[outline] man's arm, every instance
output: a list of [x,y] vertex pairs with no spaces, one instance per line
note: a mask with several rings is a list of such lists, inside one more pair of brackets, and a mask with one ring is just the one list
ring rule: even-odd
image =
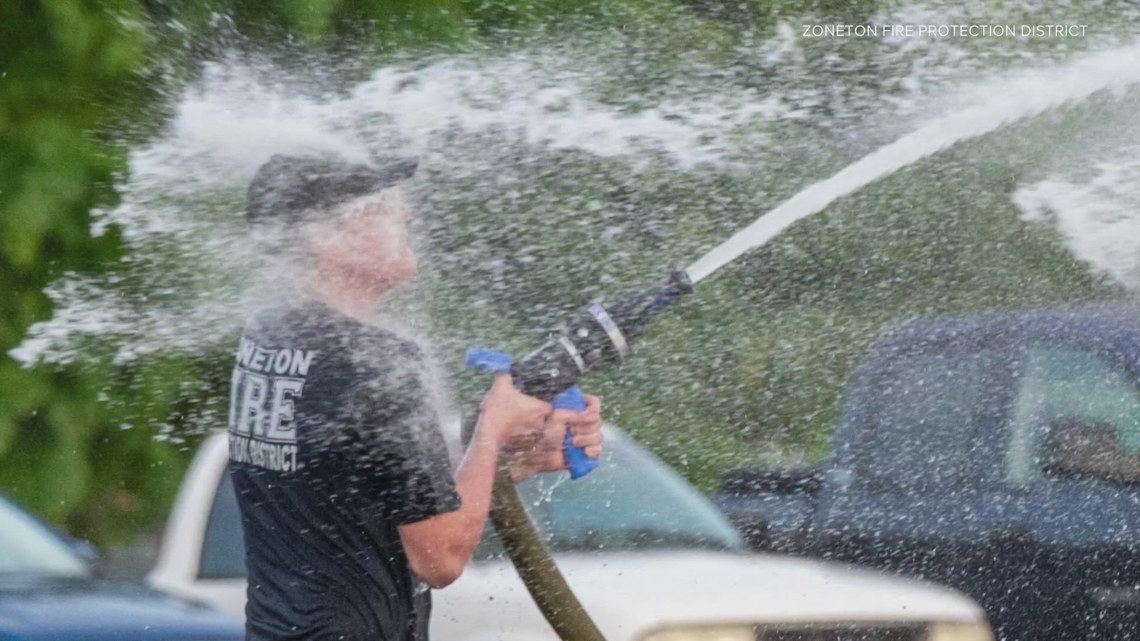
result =
[[550,409],[549,404],[515,390],[509,375],[498,375],[491,389],[484,398],[477,426],[455,476],[456,486],[462,503],[459,509],[416,522],[399,526],[401,541],[412,569],[425,583],[434,588],[444,587],[457,579],[470,559],[482,534],[490,507],[494,478],[500,452],[506,443],[519,438],[530,438],[541,431]]

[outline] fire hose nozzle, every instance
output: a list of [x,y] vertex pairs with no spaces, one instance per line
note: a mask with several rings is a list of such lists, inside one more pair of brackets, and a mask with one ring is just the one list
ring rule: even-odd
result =
[[[466,366],[485,372],[502,373],[512,373],[512,359],[509,354],[481,348],[472,348],[467,351],[465,362]],[[573,444],[571,433],[567,430],[563,443],[563,453],[571,479],[583,477],[598,466],[598,459],[588,456],[583,449]],[[581,411],[587,408],[585,396],[577,385],[572,385],[549,401],[555,409],[569,409]],[[516,379],[516,385],[521,386]]]
[[[633,343],[644,331],[653,317],[680,297],[693,292],[693,284],[684,269],[673,271],[664,286],[625,297],[612,304],[601,302],[592,303],[561,331],[552,336],[543,346],[521,359],[513,360],[507,355],[486,350],[468,350],[467,365],[487,371],[509,372],[520,391],[544,400],[555,402],[571,389],[575,389],[581,376],[591,370],[620,361],[631,349]],[[576,409],[585,409],[584,397],[580,406],[561,406]]]

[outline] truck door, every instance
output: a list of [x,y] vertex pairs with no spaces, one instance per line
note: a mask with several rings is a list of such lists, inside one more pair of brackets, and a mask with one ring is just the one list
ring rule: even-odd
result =
[[[1103,332],[1060,331],[1027,330],[1017,365],[1015,390],[1004,425],[1006,446],[998,468],[1003,472],[998,484],[1017,499],[1034,565],[1020,575],[1007,568],[1002,578],[1012,593],[1028,593],[1027,602],[1010,604],[1032,620],[1042,639],[1131,639],[1140,633],[1140,565],[1137,561],[1140,530],[1140,390],[1134,362],[1127,352],[1140,342],[1113,340]],[[1037,601],[1036,612],[1028,611],[1029,601]]]
[[816,521],[818,553],[944,583],[966,591],[984,606],[1000,639],[1008,641],[1098,641],[1140,638],[1140,356],[1140,337],[1093,320],[1058,316],[981,322],[971,327],[924,328],[879,349],[856,376],[836,434],[836,451],[821,489]]
[[[987,609],[994,624],[1001,626],[1006,590],[994,581],[1008,573],[1019,574],[1032,564],[1026,503],[1017,497],[1011,498],[986,480],[992,475],[995,452],[1000,451],[1003,409],[1009,405],[1011,382],[1009,365],[1011,346],[999,330],[928,327],[888,344],[873,347],[849,389],[836,435],[835,454],[826,471],[816,515],[816,552],[822,556],[865,565],[954,586],[973,596]],[[1001,559],[1016,569],[995,572],[994,548],[1001,550]]]

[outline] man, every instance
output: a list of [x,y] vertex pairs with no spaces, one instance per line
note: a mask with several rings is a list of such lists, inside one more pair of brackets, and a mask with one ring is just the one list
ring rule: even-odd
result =
[[601,447],[600,401],[590,396],[586,412],[552,410],[549,404],[517,392],[508,374],[498,376],[482,401],[477,427],[460,464],[453,473],[442,438],[423,355],[414,342],[368,322],[380,297],[416,274],[416,259],[408,238],[408,207],[397,184],[414,173],[415,161],[360,164],[319,156],[275,156],[258,171],[248,191],[247,214],[254,237],[274,264],[274,300],[251,316],[242,338],[233,377],[229,424],[231,471],[244,526],[248,571],[247,637],[252,640],[425,640],[430,603],[427,587],[443,587],[455,580],[471,557],[487,519],[495,468],[505,451],[515,480],[565,467],[559,447],[566,429],[572,429],[575,443],[596,457]]

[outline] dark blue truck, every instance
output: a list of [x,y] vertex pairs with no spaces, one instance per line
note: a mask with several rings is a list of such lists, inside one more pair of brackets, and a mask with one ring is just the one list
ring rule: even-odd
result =
[[944,583],[970,594],[982,604],[1001,639],[1016,641],[1140,640],[1140,305],[1121,303],[1058,311],[983,314],[915,320],[886,329],[873,343],[849,383],[834,435],[831,458],[818,469],[737,470],[727,473],[717,501],[757,548],[845,561]]

